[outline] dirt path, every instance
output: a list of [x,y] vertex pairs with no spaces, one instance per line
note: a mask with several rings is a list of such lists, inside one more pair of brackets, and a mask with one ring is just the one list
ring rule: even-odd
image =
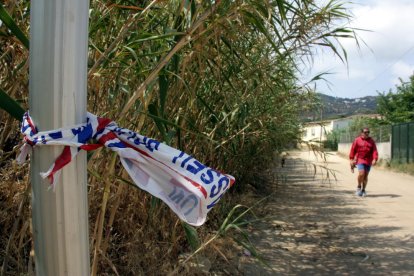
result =
[[238,270],[245,275],[410,275],[414,275],[414,177],[377,168],[372,169],[367,189],[368,197],[361,198],[354,195],[356,184],[356,174],[351,173],[346,159],[331,154],[327,161],[328,167],[334,170],[338,181],[326,180],[326,173],[318,169],[315,176],[312,163],[325,164],[316,160],[312,153],[304,152],[291,153],[285,168],[277,168],[281,173],[282,182],[277,188],[277,194],[265,208],[271,218],[256,225],[251,230],[252,240],[272,268],[258,266],[251,257],[242,256],[239,261]]

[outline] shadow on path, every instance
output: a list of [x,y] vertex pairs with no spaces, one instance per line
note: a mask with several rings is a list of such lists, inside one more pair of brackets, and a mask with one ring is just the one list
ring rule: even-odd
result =
[[370,193],[369,196],[371,198],[386,197],[392,198],[401,197],[401,195],[391,194],[376,194]]
[[[238,269],[245,275],[414,275],[414,240],[412,236],[398,237],[392,235],[393,231],[399,230],[399,227],[387,227],[363,224],[364,219],[374,214],[366,211],[360,203],[362,199],[353,195],[353,191],[341,191],[335,190],[335,181],[325,181],[319,174],[315,175],[313,166],[300,159],[294,157],[287,160],[285,168],[277,168],[277,180],[275,186],[276,193],[265,207],[265,213],[270,217],[256,224],[250,231],[251,240],[265,259],[271,268],[258,265],[251,257],[242,256]],[[370,194],[369,197],[399,197],[392,194]]]

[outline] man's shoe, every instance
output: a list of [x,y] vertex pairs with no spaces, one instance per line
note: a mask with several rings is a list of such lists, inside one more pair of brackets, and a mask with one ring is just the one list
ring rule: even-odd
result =
[[358,196],[362,196],[362,193],[361,188],[357,188],[356,193],[354,193]]
[[361,191],[361,195],[362,197],[366,197],[367,195],[365,191]]

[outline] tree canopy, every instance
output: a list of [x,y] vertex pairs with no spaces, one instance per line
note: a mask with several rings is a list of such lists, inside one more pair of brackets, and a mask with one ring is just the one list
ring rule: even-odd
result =
[[396,86],[396,90],[394,93],[391,89],[386,93],[379,93],[378,104],[378,113],[382,115],[384,120],[389,123],[396,123],[409,122],[414,121],[414,75],[410,76],[408,83],[400,79],[400,84]]

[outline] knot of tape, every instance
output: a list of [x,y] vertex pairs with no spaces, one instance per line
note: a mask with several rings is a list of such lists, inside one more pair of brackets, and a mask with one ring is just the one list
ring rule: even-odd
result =
[[[99,117],[88,112],[86,123],[70,127],[47,131],[39,131],[33,121],[28,112],[25,112],[21,128],[25,142],[17,159],[18,163],[23,163],[33,147],[52,145],[64,146],[63,150],[47,172],[41,173],[42,178],[48,178],[52,186],[56,185],[62,168],[73,160],[80,150],[90,151],[104,146],[117,153],[123,166],[137,186],[162,200],[184,221],[195,226],[201,225],[205,222],[208,211],[219,201],[225,192],[234,184],[235,180],[232,176],[222,173],[203,164],[191,156],[177,149],[171,147],[154,139],[149,138],[127,129],[118,127],[116,123],[108,119]],[[88,143],[91,139],[95,143]]]

